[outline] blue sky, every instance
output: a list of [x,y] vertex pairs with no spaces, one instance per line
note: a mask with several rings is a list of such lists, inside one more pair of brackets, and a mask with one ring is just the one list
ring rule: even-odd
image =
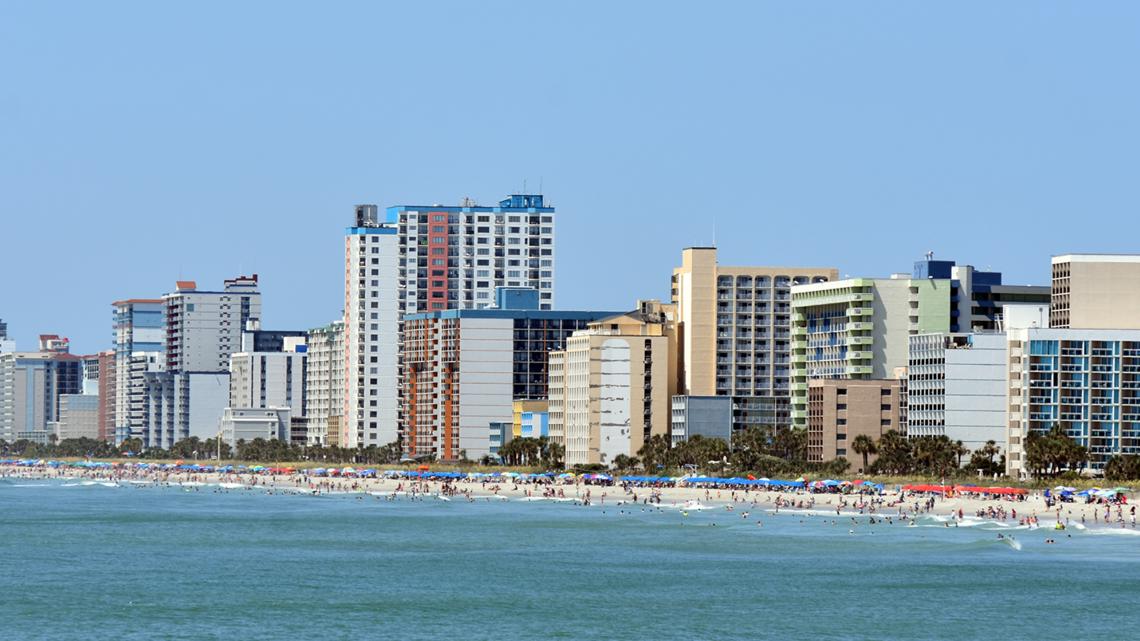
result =
[[69,334],[78,353],[111,345],[111,300],[163,294],[181,277],[212,287],[241,272],[261,274],[267,328],[304,328],[326,323],[341,313],[343,232],[355,204],[455,204],[466,195],[486,203],[538,182],[559,211],[557,301],[559,308],[623,308],[638,298],[667,297],[669,276],[684,246],[717,242],[723,264],[835,265],[842,274],[877,276],[905,270],[925,252],[1006,272],[1008,282],[1046,284],[1050,254],[1078,251],[1137,251],[1140,6],[1134,3],[732,3],[600,2],[75,3],[6,1],[0,8],[0,311],[22,348],[32,348],[37,333]]

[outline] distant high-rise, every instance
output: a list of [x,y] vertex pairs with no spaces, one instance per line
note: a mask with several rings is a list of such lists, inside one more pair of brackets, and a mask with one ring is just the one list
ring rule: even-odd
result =
[[243,276],[225,281],[223,291],[199,291],[194,281],[177,281],[175,292],[163,296],[165,308],[166,337],[165,341],[167,370],[173,372],[207,372],[228,371],[230,355],[240,350],[241,334],[251,319],[259,320],[261,315],[261,298],[258,288],[258,278],[255,274],[249,277]]
[[41,339],[41,352],[11,352],[0,354],[0,439],[10,441],[26,439],[42,443],[48,443],[49,424],[60,421],[60,397],[69,394],[79,394],[82,386],[82,365],[79,357],[66,353],[66,339],[45,334]]
[[140,414],[130,420],[141,424],[141,430],[132,429],[131,435],[142,437],[144,447],[168,448],[180,440],[193,436],[204,439],[216,436],[220,419],[229,400],[229,378],[230,356],[240,349],[242,332],[249,322],[260,320],[261,301],[256,275],[225,280],[222,291],[200,291],[194,281],[178,281],[174,292],[164,295],[162,301],[164,335],[163,354],[145,353],[142,358],[132,357],[128,370],[131,380],[142,379]]
[[145,418],[144,406],[145,388],[144,374],[148,371],[157,371],[165,367],[165,361],[163,357],[165,336],[164,304],[162,299],[135,298],[113,302],[114,356],[114,386],[108,390],[114,399],[112,406],[106,407],[112,426],[107,436],[118,442],[133,436],[141,436]]

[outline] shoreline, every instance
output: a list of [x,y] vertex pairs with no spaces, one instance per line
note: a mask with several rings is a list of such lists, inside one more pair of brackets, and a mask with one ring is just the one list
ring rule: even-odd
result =
[[932,494],[905,492],[885,492],[881,494],[812,493],[802,489],[719,489],[691,487],[650,487],[588,484],[583,482],[547,483],[516,482],[506,477],[498,480],[472,479],[432,480],[400,478],[345,478],[308,476],[303,469],[291,474],[268,474],[262,475],[127,468],[91,469],[35,467],[0,465],[0,479],[74,481],[143,487],[154,486],[212,487],[224,490],[258,490],[303,495],[360,494],[388,500],[438,498],[442,500],[508,500],[522,502],[561,502],[587,507],[627,506],[654,507],[686,512],[712,510],[738,511],[743,515],[758,513],[770,516],[785,514],[855,519],[859,518],[911,522],[920,517],[931,517],[949,527],[989,521],[1011,528],[1073,530],[1119,528],[1136,530],[1136,508],[1130,503],[1115,505],[1077,502],[1059,503],[1049,510],[1041,492],[1031,493],[1021,500],[1008,497],[985,498],[956,496],[948,498]]

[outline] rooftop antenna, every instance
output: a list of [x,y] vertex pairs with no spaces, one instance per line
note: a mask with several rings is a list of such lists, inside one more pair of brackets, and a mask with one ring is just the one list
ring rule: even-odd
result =
[[928,261],[932,260],[934,256],[934,252],[932,251],[927,251],[925,254],[926,260],[929,260]]
[[712,245],[715,249],[716,245],[716,220],[714,215],[712,222]]
[[524,177],[523,185],[523,189],[522,193],[525,194],[527,193],[527,181]]
[[538,195],[543,195],[543,176],[540,175],[540,185],[538,191]]

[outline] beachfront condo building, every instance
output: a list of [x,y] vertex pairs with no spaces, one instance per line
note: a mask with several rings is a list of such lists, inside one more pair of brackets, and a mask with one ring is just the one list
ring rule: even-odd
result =
[[[906,399],[902,379],[869,380],[813,379],[808,385],[807,456],[809,462],[825,462],[840,457],[847,458],[857,473],[864,473],[862,458],[852,448],[855,439],[862,434],[876,441],[886,432],[892,430],[901,432]],[[868,460],[868,465],[875,460],[872,455]]]
[[1092,329],[1140,329],[1140,255],[1084,254],[1069,254],[1052,257],[1052,294],[1049,326],[1055,328]]
[[356,206],[354,225],[346,230],[345,249],[344,361],[345,379],[339,433],[334,440],[342,447],[382,446],[397,440],[399,403],[399,326],[401,322],[400,299],[403,293],[399,272],[402,265],[398,231],[395,224],[381,222],[375,205]]
[[833,281],[838,278],[837,269],[827,267],[735,267],[718,265],[715,247],[693,247],[683,250],[680,267],[674,269],[672,277],[672,302],[677,308],[681,379],[680,395],[732,397],[732,423],[735,430],[757,425],[771,427],[788,425],[791,375],[791,290],[792,286]]
[[7,352],[0,355],[0,439],[10,442],[25,439],[44,444],[49,440],[49,424],[57,422],[60,416],[60,400],[63,395],[80,393],[82,386],[82,364],[80,358],[67,352],[52,335],[43,335],[40,341],[40,350],[36,352]]
[[165,369],[164,343],[166,338],[164,314],[165,308],[163,299],[147,298],[133,298],[113,302],[114,356],[114,384],[111,389],[114,402],[109,419],[112,425],[107,435],[118,443],[133,436],[141,437],[144,425],[145,372]]
[[1008,363],[1008,442],[1007,473],[1022,478],[1030,473],[1025,460],[1025,440],[1030,433],[1044,434],[1057,425],[1089,451],[1089,464],[1092,469],[1102,469],[1110,457],[1121,454],[1140,454],[1140,329],[1074,329],[1031,328],[1009,330]]
[[528,288],[500,288],[496,293],[495,308],[438,311],[406,315],[404,326],[404,456],[415,458],[434,456],[438,460],[478,459],[492,453],[492,424],[505,424],[512,437],[517,406],[528,410],[519,412],[520,437],[523,429],[523,415],[529,411],[532,430],[535,408],[545,409],[548,392],[548,355],[565,347],[569,336],[599,318],[615,315],[607,311],[566,311],[541,309],[540,291]]
[[849,279],[832,282],[797,286],[792,290],[792,422],[795,427],[807,428],[808,383],[814,379],[884,380],[891,379],[896,368],[906,367],[908,360],[908,337],[912,334],[948,331],[950,315],[950,281],[934,279],[913,280],[903,275],[886,279]]
[[550,353],[549,385],[550,439],[564,447],[566,465],[611,464],[618,455],[636,456],[645,441],[656,434],[668,438],[670,427],[670,401],[678,386],[676,306],[653,301],[639,301],[636,310],[599,319],[569,337],[565,349]]
[[909,336],[909,364],[907,368],[907,435],[912,438],[923,436],[945,436],[953,441],[960,441],[972,452],[992,440],[1001,447],[1003,452],[1009,448],[1006,439],[1007,338],[1004,332],[962,334],[936,333]]
[[304,394],[306,403],[305,422],[306,441],[310,445],[337,445],[339,441],[329,440],[339,438],[340,418],[344,407],[343,396],[345,378],[344,353],[344,323],[342,319],[326,326],[309,330],[307,337],[307,358],[304,382]]

